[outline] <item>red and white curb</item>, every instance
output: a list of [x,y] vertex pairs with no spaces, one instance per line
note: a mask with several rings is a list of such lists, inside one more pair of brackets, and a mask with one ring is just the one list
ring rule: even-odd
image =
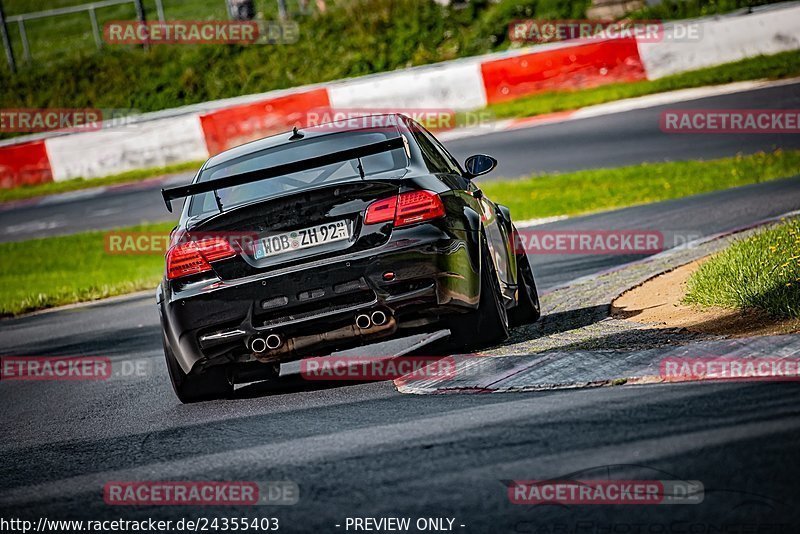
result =
[[[649,336],[658,343],[652,348],[633,350],[558,350],[558,345],[551,349],[543,350],[547,345],[534,338],[496,349],[500,354],[483,353],[451,356],[451,368],[431,366],[432,372],[421,371],[394,381],[398,392],[412,394],[479,393],[529,391],[668,382],[685,382],[752,379],[757,380],[800,380],[800,334],[793,334],[732,339],[716,339],[712,336],[682,336],[672,330]],[[546,298],[560,291],[560,300],[567,303],[587,301],[584,292],[623,271],[630,270],[636,274],[638,282],[615,287],[614,295],[680,264],[686,263],[722,248],[740,234],[746,235],[759,228],[787,218],[800,216],[799,210],[696,240],[683,247],[677,247],[647,258],[575,280],[552,289],[542,295],[544,308],[548,308]],[[784,366],[796,369],[795,376],[737,376],[701,375],[694,373],[664,374],[664,362],[713,361],[718,365],[737,364],[758,366],[765,363],[771,368]],[[650,328],[646,325],[615,319],[597,320],[591,327],[577,326],[571,330],[575,333],[586,330],[588,336],[596,342],[596,331],[587,329],[601,329],[605,335],[630,335],[638,338]],[[571,346],[581,341],[580,335],[569,335],[565,338]],[[594,296],[596,303],[613,301]],[[541,351],[531,353],[537,346]]]

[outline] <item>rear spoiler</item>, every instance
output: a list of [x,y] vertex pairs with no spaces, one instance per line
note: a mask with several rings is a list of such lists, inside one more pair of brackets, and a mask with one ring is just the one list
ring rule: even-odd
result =
[[[279,165],[273,167],[237,174],[206,182],[201,182],[160,190],[168,211],[172,212],[171,200],[187,197],[198,194],[210,192],[219,190],[311,169],[360,158],[385,152],[404,147],[408,155],[407,140],[402,136],[390,139],[303,160]],[[359,160],[359,172],[364,176],[362,167]],[[217,197],[218,206],[221,212],[221,206]]]

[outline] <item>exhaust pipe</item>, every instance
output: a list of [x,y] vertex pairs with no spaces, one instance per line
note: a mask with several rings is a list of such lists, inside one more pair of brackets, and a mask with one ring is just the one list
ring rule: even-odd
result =
[[282,344],[282,339],[276,334],[271,334],[267,336],[265,343],[267,348],[273,350],[279,348]]
[[372,325],[372,321],[369,315],[365,314],[360,314],[356,316],[355,323],[356,326],[361,329],[368,329]]
[[267,348],[267,342],[263,338],[257,337],[251,341],[251,349],[254,353],[259,354],[264,352]]
[[386,314],[382,311],[378,310],[373,312],[371,316],[371,320],[374,325],[378,326],[382,326],[387,322],[387,318]]
[[[256,358],[263,363],[276,363],[282,360],[285,354],[303,355],[299,353],[309,354],[312,349],[323,342],[334,342],[359,336],[388,336],[397,330],[396,319],[386,312],[382,312],[386,318],[384,325],[375,325],[370,318],[371,313],[357,314],[355,322],[331,331],[285,338],[281,335],[275,334],[281,340],[281,345],[275,349],[270,348],[262,353],[256,353]],[[368,323],[368,328],[361,328]]]

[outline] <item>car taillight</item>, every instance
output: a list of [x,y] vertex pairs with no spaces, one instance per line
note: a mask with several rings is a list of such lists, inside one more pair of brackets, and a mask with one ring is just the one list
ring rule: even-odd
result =
[[442,217],[446,214],[443,203],[438,195],[429,191],[422,190],[404,193],[398,196],[398,201],[397,210],[394,222],[395,226],[403,226]]
[[394,226],[400,227],[438,218],[443,217],[445,213],[444,205],[438,195],[429,191],[422,190],[403,193],[393,197],[374,202],[366,209],[365,224],[372,224],[394,220]]
[[198,241],[189,241],[175,245],[168,251],[166,259],[167,265],[167,276],[170,280],[201,273],[211,270],[211,262],[234,257],[237,253],[225,238],[209,238]]
[[365,217],[365,224],[373,224],[390,221],[394,221],[397,203],[397,197],[396,196],[377,201],[368,206]]

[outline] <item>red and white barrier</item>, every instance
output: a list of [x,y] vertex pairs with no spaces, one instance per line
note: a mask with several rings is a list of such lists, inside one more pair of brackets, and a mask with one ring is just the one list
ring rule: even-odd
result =
[[640,59],[636,41],[630,38],[574,44],[566,43],[549,47],[544,46],[510,57],[486,61],[481,64],[482,77],[488,103],[492,104],[546,91],[582,89],[610,83],[630,82],[646,79],[645,71]]
[[117,128],[101,129],[94,131],[48,138],[45,142],[52,170],[53,181],[69,180],[76,177],[95,178],[132,170],[165,166],[171,164],[204,159],[208,157],[202,129],[196,115],[182,115],[174,117],[142,122]]
[[[748,14],[733,15],[698,21],[700,25],[700,34],[698,39],[693,39],[658,42],[641,42],[637,45],[649,79],[655,79],[679,73],[718,65],[760,55],[774,54],[800,48],[800,7],[794,3],[794,7],[786,8],[782,6],[766,6],[763,10]],[[668,23],[665,27],[665,33],[669,34],[673,25]]]
[[425,108],[467,110],[480,108],[486,106],[486,100],[481,72],[481,57],[441,63],[426,67],[398,71],[348,80],[333,84],[328,88],[331,104],[334,109],[347,109],[368,108],[421,109]]
[[307,110],[318,108],[328,108],[330,104],[328,90],[324,88],[319,88],[209,112],[199,116],[208,153],[215,154],[250,141],[287,130],[302,119]]
[[0,149],[0,188],[8,189],[26,185],[34,185],[53,181],[51,168],[44,141],[40,140],[7,146]]
[[690,21],[701,27],[700,39],[651,42],[628,37],[598,41],[572,41],[459,60],[249,97],[244,103],[212,102],[190,108],[144,115],[134,124],[90,132],[51,136],[33,142],[23,139],[0,143],[0,187],[6,188],[43,181],[98,177],[130,170],[201,159],[240,144],[289,129],[310,111],[321,109],[430,109],[471,110],[491,104],[546,91],[583,88],[649,79],[755,56],[800,48],[800,7],[796,4],[766,7],[752,14],[726,16]]

